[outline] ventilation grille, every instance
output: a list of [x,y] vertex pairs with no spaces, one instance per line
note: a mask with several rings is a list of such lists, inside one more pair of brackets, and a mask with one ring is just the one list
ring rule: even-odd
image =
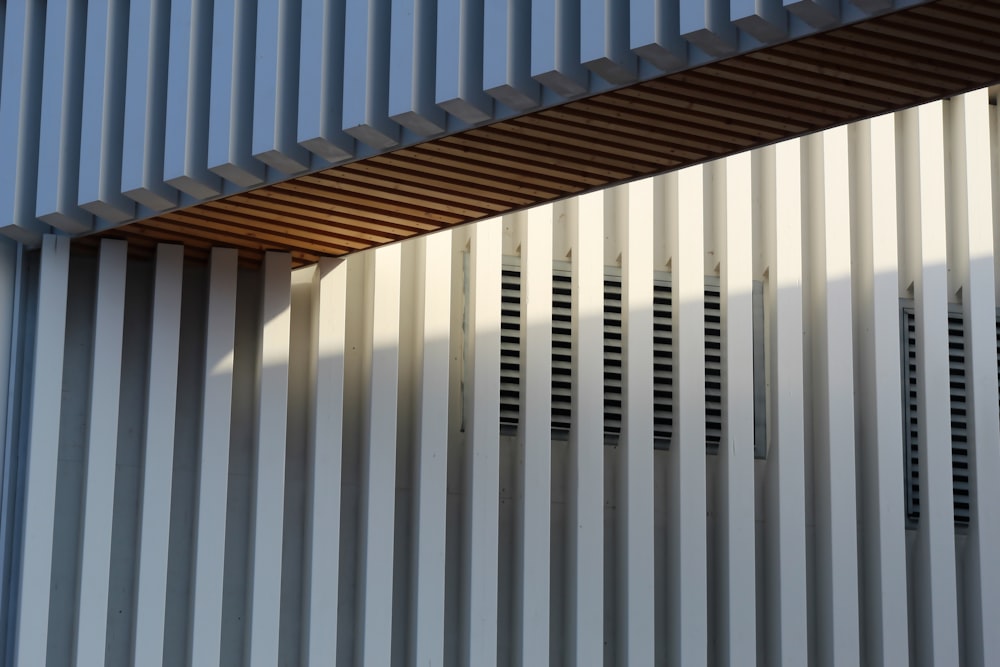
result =
[[[952,466],[954,509],[954,519],[957,524],[968,525],[970,513],[969,464],[966,377],[966,359],[963,316],[961,312],[949,312],[948,324],[949,374]],[[904,390],[905,394],[904,411],[906,446],[905,472],[907,483],[906,503],[909,518],[915,522],[920,518],[920,487],[922,467],[919,450],[919,433],[920,419],[918,381],[920,371],[917,359],[917,336],[914,310],[908,307],[903,309],[904,337]],[[998,337],[998,358],[1000,358],[1000,337]]]
[[[552,318],[552,438],[561,439],[568,437],[572,416],[572,286],[569,271],[556,270],[553,275]],[[673,342],[671,288],[668,280],[658,279],[654,284],[653,334],[654,378],[654,438],[656,447],[665,448],[669,445],[673,426]],[[501,393],[500,420],[502,430],[508,434],[516,431],[519,419],[520,378],[520,306],[521,284],[519,267],[505,266],[502,276],[501,348]],[[607,443],[616,444],[621,432],[623,411],[622,398],[622,284],[619,276],[606,275],[604,282],[604,432]],[[710,453],[715,453],[722,438],[723,400],[720,293],[716,285],[708,285],[705,290],[706,446]]]

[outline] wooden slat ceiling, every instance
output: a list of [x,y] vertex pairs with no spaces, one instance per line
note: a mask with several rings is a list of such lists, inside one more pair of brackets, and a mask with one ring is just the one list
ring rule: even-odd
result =
[[739,151],[989,85],[1000,79],[1000,0],[939,0],[933,3],[549,109],[174,212],[109,231],[106,236],[127,239],[140,254],[162,241],[186,243],[192,257],[203,257],[210,246],[238,247],[243,263],[254,264],[266,250],[290,251],[298,265],[313,262],[320,256],[340,255],[538,204],[612,184],[732,154]]

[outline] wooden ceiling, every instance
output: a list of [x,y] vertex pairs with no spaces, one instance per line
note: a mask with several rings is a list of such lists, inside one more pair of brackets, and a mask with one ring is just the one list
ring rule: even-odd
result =
[[933,3],[534,113],[199,205],[108,231],[104,236],[127,239],[134,250],[141,253],[164,241],[185,243],[192,257],[205,257],[210,246],[238,247],[243,263],[255,264],[266,250],[289,251],[300,266],[323,256],[344,254],[573,195],[596,188],[732,154],[754,147],[986,86],[1000,80],[1000,0],[938,0]]

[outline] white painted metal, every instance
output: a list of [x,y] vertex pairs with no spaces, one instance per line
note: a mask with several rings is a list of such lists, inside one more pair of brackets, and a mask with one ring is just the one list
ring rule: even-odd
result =
[[122,191],[126,196],[155,211],[167,210],[177,205],[179,192],[164,183],[164,174],[166,99],[166,72],[168,67],[169,23],[166,19],[170,4],[164,0],[132,0],[129,9],[128,49],[124,109],[123,146],[141,146],[142,150],[122,150]]
[[87,3],[82,103],[80,160],[78,200],[82,208],[112,223],[120,223],[132,219],[135,214],[135,203],[121,194],[122,114],[125,65],[122,55],[126,46],[127,18],[127,2],[123,0],[97,0]]
[[998,404],[996,314],[994,232],[991,213],[994,203],[991,185],[989,102],[987,90],[980,90],[955,99],[949,106],[953,208],[949,213],[949,246],[958,254],[949,260],[960,284],[966,339],[967,379],[970,389],[972,447],[970,451],[973,505],[965,556],[965,634],[965,660],[969,665],[984,666],[1000,662],[1000,635],[992,629],[1000,626],[1000,574],[993,565],[1000,550],[1000,524],[987,508],[1000,507],[1000,488],[991,481],[1000,469],[1000,419],[996,419]]
[[344,60],[342,124],[346,133],[373,148],[383,150],[396,146],[399,142],[400,128],[388,118],[388,93],[390,10],[390,0],[347,0],[345,4]]
[[314,280],[315,335],[314,390],[309,447],[311,452],[307,502],[307,541],[304,583],[306,626],[305,630],[303,664],[310,666],[324,664],[337,652],[337,614],[341,501],[343,414],[346,317],[347,265],[345,260],[324,259],[319,263]]
[[907,613],[907,571],[899,565],[906,560],[904,495],[901,462],[904,456],[901,393],[899,294],[896,126],[893,115],[876,118],[853,127],[854,172],[852,186],[856,188],[856,205],[852,228],[854,289],[856,413],[858,425],[862,529],[859,535],[862,545],[864,595],[861,618],[864,629],[864,655],[870,665],[899,666],[910,665]]
[[1,160],[5,221],[0,232],[35,245],[46,230],[39,217],[70,235],[147,218],[163,211],[379,153],[478,124],[515,117],[523,113],[758,48],[761,42],[779,43],[861,20],[870,13],[904,9],[930,0],[510,0],[490,2],[463,0],[358,0],[243,3],[236,0],[94,0],[88,3],[55,0],[37,8],[19,1],[6,8],[0,96],[2,143],[12,148]]
[[553,206],[543,206],[530,210],[520,229],[522,268],[522,382],[518,465],[517,522],[520,530],[517,535],[514,640],[514,662],[524,667],[548,662],[550,653],[550,572],[547,566],[551,557],[551,530],[552,460],[550,442],[551,427],[552,337],[552,306]]
[[104,240],[101,245],[95,312],[95,328],[92,369],[85,494],[82,507],[82,529],[80,561],[79,606],[89,612],[77,614],[75,664],[81,667],[105,663],[109,576],[118,432],[119,393],[121,381],[124,309],[125,303],[126,243],[121,241]]
[[41,126],[47,129],[39,134],[38,171],[54,177],[39,179],[36,214],[42,221],[69,232],[88,232],[92,226],[92,216],[78,207],[75,194],[78,183],[81,132],[79,108],[82,101],[82,72],[86,16],[83,10],[85,4],[64,2],[48,4],[46,13],[44,70],[42,78]]
[[147,414],[143,458],[139,537],[137,556],[136,615],[133,657],[135,664],[153,664],[161,660],[163,655],[169,533],[174,455],[175,409],[177,398],[177,374],[179,351],[182,273],[184,250],[182,246],[162,244],[157,248],[155,281],[152,306],[147,398]]
[[603,353],[603,311],[604,295],[603,276],[605,192],[599,191],[578,198],[578,208],[570,219],[570,247],[572,266],[572,331],[574,346],[572,381],[572,425],[570,431],[568,471],[567,544],[569,552],[566,566],[567,644],[567,659],[570,664],[593,665],[603,664],[604,636],[604,553]]
[[617,469],[617,505],[620,516],[617,525],[617,588],[619,597],[617,619],[617,664],[650,664],[654,663],[656,627],[653,587],[649,584],[654,580],[654,496],[653,416],[653,317],[654,251],[653,231],[656,216],[655,187],[652,179],[647,179],[618,190],[628,201],[627,215],[621,217],[618,236],[621,249],[622,281],[623,417]]
[[207,320],[205,330],[204,392],[202,400],[201,441],[198,466],[197,511],[194,521],[194,542],[189,659],[192,665],[211,665],[221,655],[220,636],[222,624],[224,564],[232,408],[235,323],[236,319],[237,253],[232,249],[215,248],[212,252],[208,285]]
[[21,537],[21,566],[14,654],[14,663],[19,666],[46,664],[51,573],[53,557],[53,528],[54,524],[61,403],[50,398],[60,396],[62,383],[70,243],[68,239],[47,235],[43,241],[38,290],[38,314],[30,414],[30,433],[27,450],[27,468],[24,485],[23,533]]
[[753,305],[752,290],[753,268],[753,164],[750,154],[744,153],[725,161],[725,212],[716,216],[716,246],[720,254],[721,311],[725,329],[723,357],[726,389],[723,439],[719,449],[719,467],[716,496],[719,518],[716,530],[718,538],[715,574],[718,578],[717,607],[710,635],[717,644],[717,661],[723,665],[755,664],[757,640],[755,518],[754,448]]
[[[539,664],[573,662],[632,664],[993,664],[998,548],[992,477],[1000,464],[1000,409],[996,406],[995,181],[999,161],[987,94],[981,93],[552,205],[313,267],[291,280],[289,256],[271,254],[264,269],[237,268],[235,251],[216,249],[208,266],[182,262],[181,247],[162,247],[159,262],[130,258],[124,312],[104,297],[124,294],[124,247],[74,254],[71,284],[67,242],[50,236],[40,259],[39,282],[23,274],[39,321],[26,321],[25,408],[11,417],[12,451],[29,466],[4,472],[15,488],[3,518],[20,550],[9,619],[18,620],[15,665],[77,663],[184,660],[193,664]],[[905,515],[899,298],[914,298],[920,324],[917,421],[934,437],[921,437],[919,518]],[[963,311],[970,434],[970,521],[956,520],[953,506],[948,348],[948,304]],[[500,331],[502,254],[521,254],[519,420],[500,425]],[[705,455],[704,283],[717,271],[721,298],[723,443]],[[618,300],[605,300],[603,279],[620,271],[623,289],[624,434],[605,436],[606,351]],[[559,310],[575,364],[569,443],[552,430],[553,285],[573,307]],[[673,304],[672,443],[653,439],[652,391],[664,392],[653,341],[668,332],[662,314],[667,279]],[[755,416],[766,416],[766,457],[754,461]],[[763,331],[755,325],[754,280],[765,282]],[[764,345],[764,370],[754,358],[756,344]],[[152,303],[151,319],[130,306]],[[91,433],[88,457],[75,453]],[[568,260],[574,283],[561,280]]]
[[282,550],[283,540],[285,465],[291,308],[291,256],[284,253],[267,253],[262,271],[261,313],[261,337],[258,355],[258,396],[253,479],[254,500],[251,512],[251,535],[252,555],[247,583],[248,613],[247,664],[253,667],[278,664],[279,606],[281,592]]
[[857,519],[855,477],[855,422],[853,394],[855,368],[844,360],[853,359],[851,236],[850,231],[852,193],[850,185],[848,132],[845,125],[809,138],[810,171],[814,180],[809,191],[811,216],[804,223],[804,233],[807,237],[808,327],[812,329],[810,357],[810,382],[811,436],[813,451],[813,494],[815,506],[817,595],[825,601],[816,606],[816,652],[829,665],[857,665],[860,660],[860,638],[857,547]]
[[300,27],[300,11],[298,3],[257,3],[256,38],[254,65],[253,133],[251,149],[254,157],[280,172],[292,174],[304,171],[310,167],[310,154],[296,142],[296,116]]
[[951,459],[951,431],[950,396],[948,384],[934,378],[949,378],[947,315],[948,287],[943,110],[940,102],[901,113],[904,126],[906,165],[909,170],[909,181],[904,191],[905,215],[914,220],[908,230],[910,261],[915,270],[912,276],[918,339],[917,362],[922,371],[918,379],[921,412],[924,419],[920,425],[921,489],[921,518],[914,557],[917,580],[915,603],[918,665],[959,664],[959,653]]
[[[689,665],[707,665],[708,638],[706,519],[705,402],[704,391],[674,391],[674,423],[668,462],[669,472],[670,532],[669,536],[671,597],[668,603],[668,639],[671,643],[672,663]],[[677,387],[705,387],[704,339],[704,229],[687,221],[705,219],[704,202],[706,187],[703,167],[699,166],[678,173],[677,214],[668,222],[668,250],[673,274],[672,296],[673,302],[674,376]]]
[[807,664],[809,660],[805,498],[804,419],[802,244],[801,140],[792,140],[762,151],[765,165],[760,177],[767,196],[773,196],[773,210],[764,221],[765,253],[767,260],[767,299],[769,312],[770,394],[767,464],[765,484],[765,541],[764,552],[766,611],[762,624],[767,633],[764,641],[768,661],[774,664]]
[[497,663],[497,640],[499,471],[499,411],[501,219],[492,219],[478,224],[471,233],[467,353],[466,443],[464,455],[464,493],[462,550],[463,554],[461,617],[462,635],[460,640],[462,663],[488,666]]
[[413,470],[413,528],[415,532],[413,551],[410,610],[411,628],[409,655],[413,664],[438,666],[444,664],[445,626],[445,587],[448,418],[448,396],[451,314],[450,291],[451,280],[452,232],[443,232],[426,238],[423,242],[422,271],[422,309],[420,313],[419,392],[416,398],[418,408]]
[[250,187],[260,184],[265,178],[264,164],[251,159],[252,117],[244,111],[253,104],[253,65],[256,35],[253,29],[254,15],[252,5],[234,0],[219,0],[212,5],[211,64],[211,87],[202,93],[209,99],[198,101],[208,105],[207,127],[201,130],[205,133],[206,164],[211,174],[202,176],[199,180],[211,188],[222,188],[218,176],[240,187]]
[[401,249],[397,243],[377,250],[372,255],[372,296],[366,316],[371,348],[367,351],[368,399],[363,421],[358,550],[359,624],[357,635],[356,660],[358,665],[381,665],[390,663],[392,644],[386,640],[392,634],[393,567],[397,433],[397,400],[399,369]]
[[0,132],[0,144],[8,148],[10,156],[0,162],[0,201],[5,202],[10,212],[0,224],[0,232],[19,242],[35,245],[40,242],[46,226],[35,220],[35,205],[38,161],[37,148],[31,144],[38,141],[40,109],[42,94],[41,83],[35,80],[41,73],[43,55],[40,42],[44,39],[44,6],[16,2],[4,8],[3,41],[0,45]]

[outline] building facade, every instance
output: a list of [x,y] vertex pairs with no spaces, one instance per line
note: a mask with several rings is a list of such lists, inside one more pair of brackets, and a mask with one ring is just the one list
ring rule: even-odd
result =
[[125,241],[104,239],[97,250],[48,235],[40,251],[7,254],[7,276],[17,278],[4,329],[12,343],[5,462],[5,647],[15,664],[993,664],[1000,546],[997,488],[988,482],[1000,465],[996,257],[997,113],[985,89],[967,95],[471,225],[293,270],[288,253],[269,253],[260,268],[240,268],[234,249],[213,248],[209,263],[185,259],[181,246],[162,244],[153,259],[129,257]]
[[684,0],[574,1],[264,0],[55,0],[0,3],[0,286],[0,663],[12,665],[965,665],[1000,665],[1000,487],[1000,271],[1000,115],[989,87],[999,79],[1000,2],[953,0]]

